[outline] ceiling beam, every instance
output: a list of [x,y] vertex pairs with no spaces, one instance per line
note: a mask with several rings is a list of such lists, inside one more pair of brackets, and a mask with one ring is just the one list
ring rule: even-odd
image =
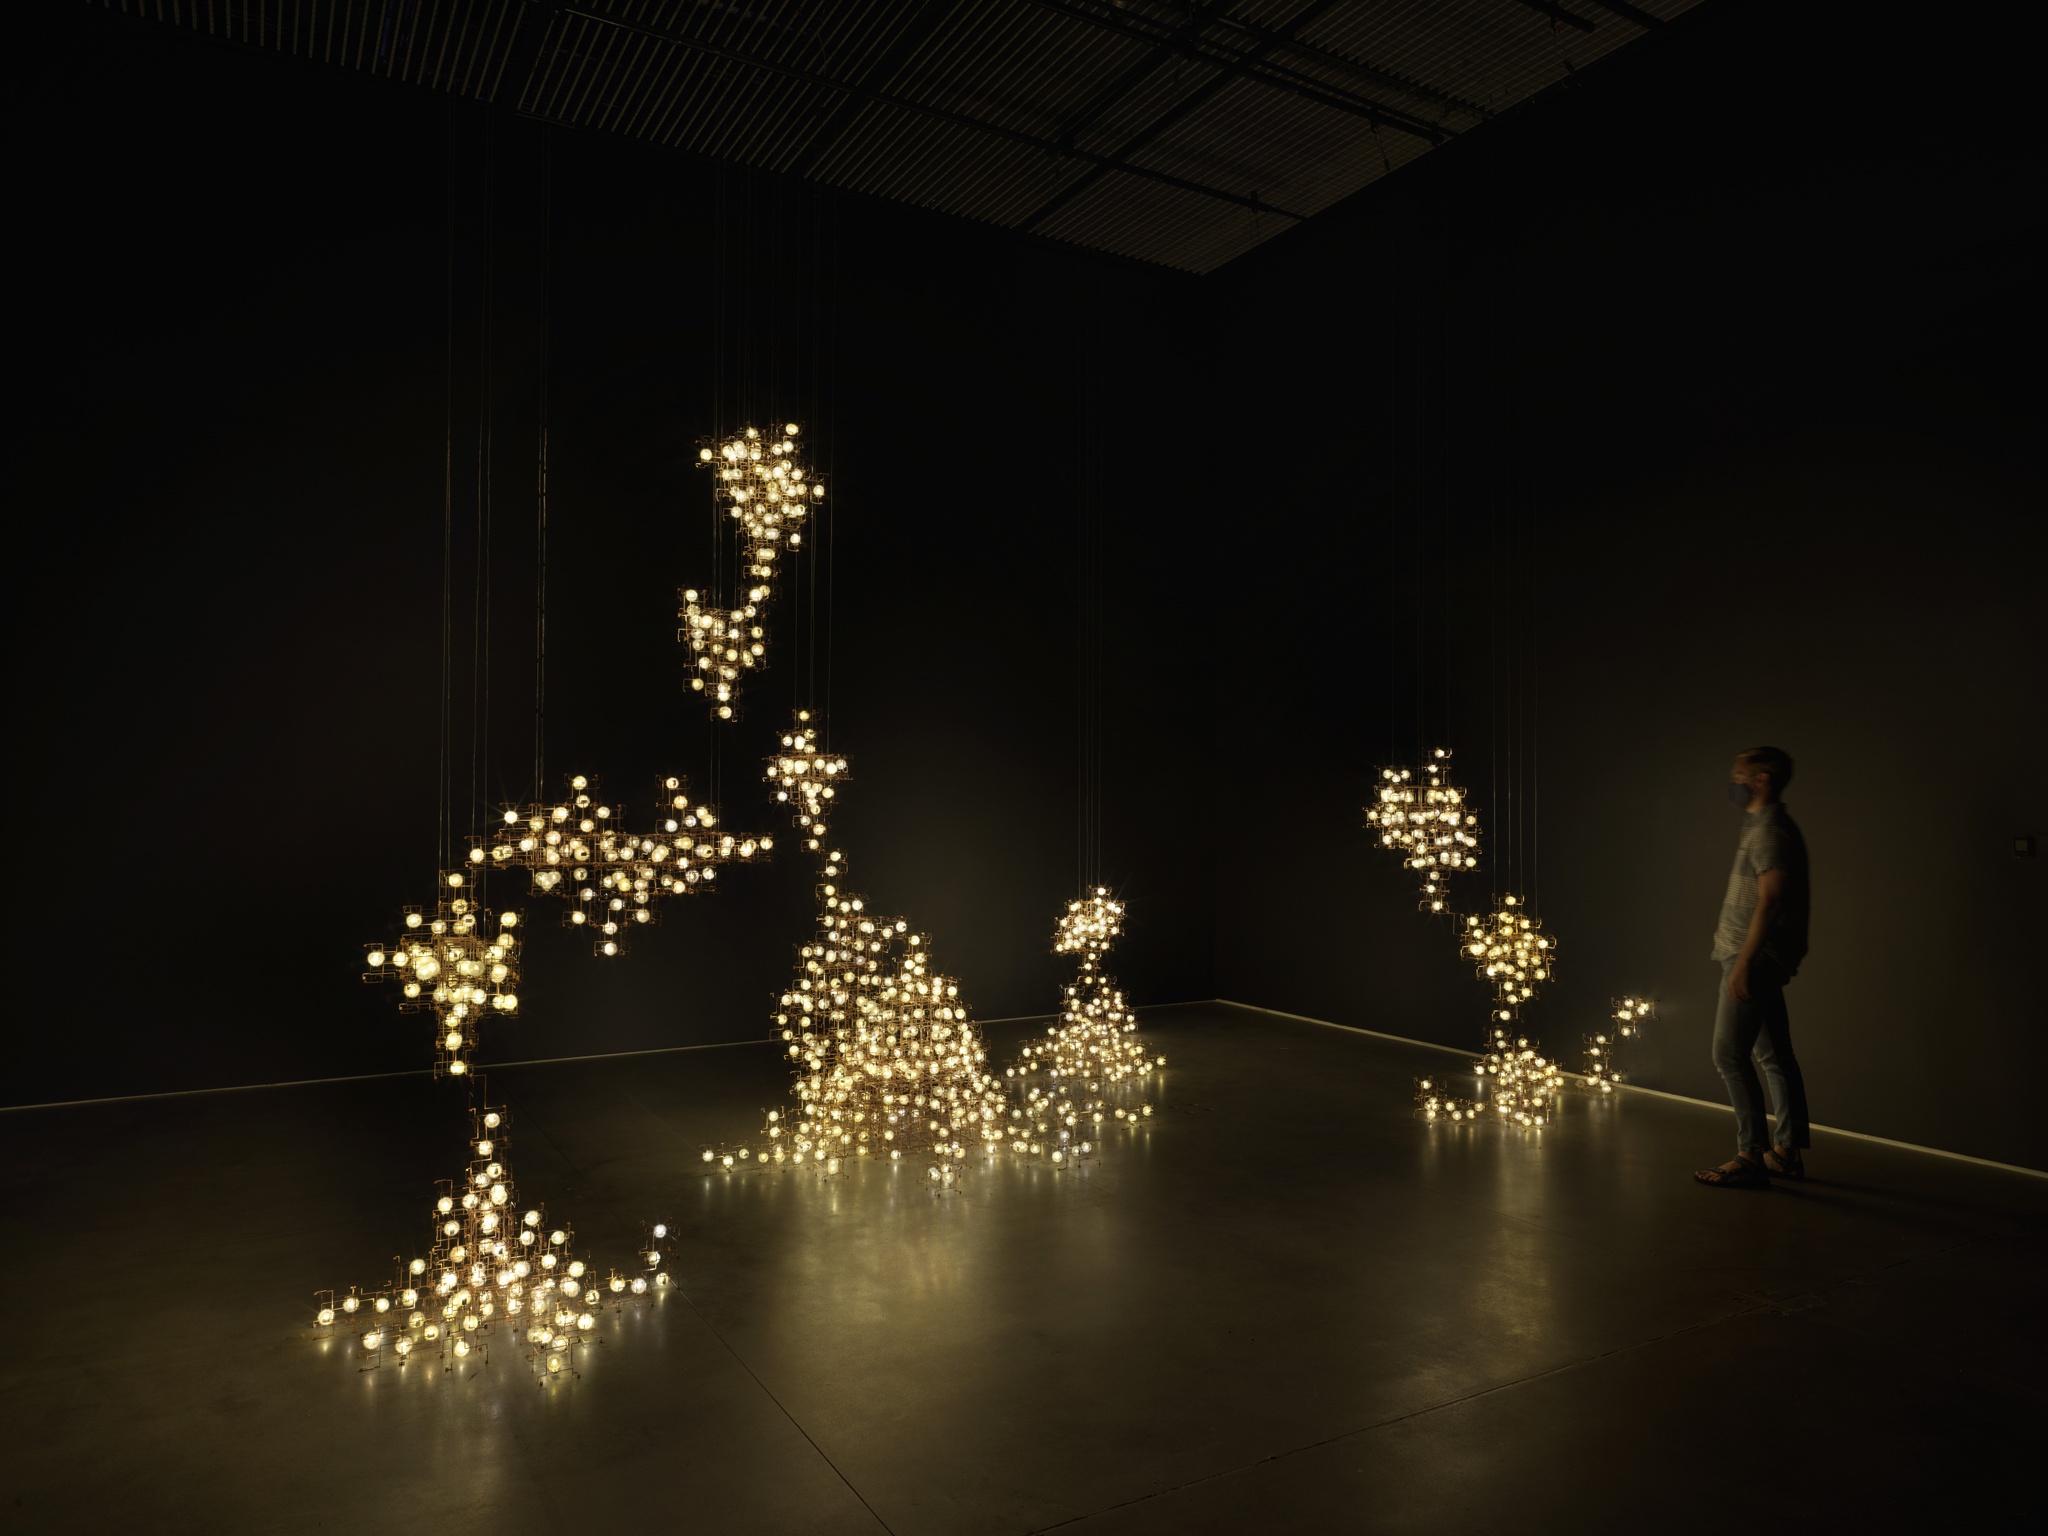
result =
[[1487,120],[1496,114],[1491,109],[1453,94],[1297,37],[1285,37],[1267,26],[1228,14],[1215,17],[1215,24],[1236,31],[1268,45],[1273,52],[1291,54],[1315,63],[1344,70],[1383,88],[1398,91],[1430,101],[1442,109],[1452,110]]
[[1515,0],[1526,8],[1548,17],[1554,22],[1560,22],[1586,33],[1594,31],[1597,24],[1589,19],[1576,14],[1549,0]]
[[1623,0],[1582,0],[1594,8],[1631,22],[1647,30],[1654,30],[1667,25],[1663,19]]
[[[1126,167],[1129,156],[1153,142],[1168,128],[1182,120],[1221,91],[1238,77],[1228,72],[1219,72],[1205,84],[1191,92],[1136,134],[1128,138],[1104,166],[1078,177],[1038,207],[1018,227],[1029,232],[1097,183],[1112,169]],[[1337,0],[1312,0],[1283,29],[1291,33],[1331,8]]]
[[1439,145],[1454,134],[1445,128],[1261,57],[1307,21],[1299,19],[1282,29],[1269,31],[1256,47],[1246,48],[1198,35],[1199,27],[1171,27],[1130,12],[1101,10],[1077,0],[1028,0],[1032,5],[1061,14],[1095,28],[1150,43],[1240,79],[1250,80]]
[[[1075,141],[1098,125],[1103,115],[1150,77],[1175,53],[1161,41],[1098,91],[1076,112],[1069,117],[1060,135],[1063,141]],[[1197,29],[1204,21],[1204,7],[1198,5],[1191,8],[1188,19],[1179,25],[1182,31]]]
[[[862,75],[858,89],[862,91],[885,89],[904,65],[958,7],[958,0],[927,0],[908,21],[891,44]],[[789,169],[790,174],[807,178],[830,149],[837,143],[867,103],[860,94],[848,94],[824,122]]]
[[543,46],[557,18],[564,9],[564,0],[526,0],[519,10],[513,38],[492,88],[491,100],[496,103],[498,91],[509,78],[516,90],[511,104],[516,111],[522,106],[527,91],[538,75]]
[[670,46],[844,94],[1042,150],[1051,156],[1082,161],[1101,171],[1111,170],[1299,223],[1307,216],[1265,202],[1152,169],[1118,163],[1114,159],[1018,130],[933,106],[879,87],[861,86],[797,67],[609,16],[567,8],[561,14],[652,40]]

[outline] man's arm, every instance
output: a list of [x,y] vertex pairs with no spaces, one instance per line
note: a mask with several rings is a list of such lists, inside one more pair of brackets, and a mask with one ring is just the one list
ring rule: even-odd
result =
[[1763,947],[1783,898],[1786,878],[1784,869],[1770,869],[1757,874],[1757,901],[1745,940],[1729,972],[1727,985],[1730,998],[1744,1003],[1749,1000],[1748,977],[1750,963]]

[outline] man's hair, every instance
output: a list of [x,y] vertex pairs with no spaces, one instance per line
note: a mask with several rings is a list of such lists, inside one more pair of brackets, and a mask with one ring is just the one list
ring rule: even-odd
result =
[[1794,765],[1791,755],[1782,749],[1771,746],[1760,746],[1744,750],[1739,755],[1740,760],[1752,768],[1768,772],[1774,789],[1781,793],[1793,777]]

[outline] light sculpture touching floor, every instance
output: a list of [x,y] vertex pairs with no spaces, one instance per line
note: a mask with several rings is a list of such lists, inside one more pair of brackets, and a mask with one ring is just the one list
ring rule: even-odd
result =
[[728,1169],[750,1163],[808,1167],[832,1174],[855,1159],[923,1162],[928,1178],[943,1187],[954,1184],[969,1153],[1000,1144],[1005,1095],[988,1068],[986,1046],[955,981],[936,970],[928,940],[901,918],[876,916],[845,884],[845,854],[827,850],[829,804],[847,778],[845,760],[821,752],[807,711],[800,711],[765,773],[820,860],[817,931],[799,950],[795,973],[780,1001],[774,1024],[796,1073],[793,1108],[768,1112],[759,1144],[703,1150],[705,1164]]
[[[1479,849],[1478,819],[1464,790],[1450,781],[1450,751],[1438,748],[1423,770],[1383,769],[1375,803],[1366,810],[1367,824],[1378,832],[1381,846],[1400,855],[1406,867],[1422,875],[1422,911],[1452,915],[1461,954],[1495,993],[1484,1045],[1474,1064],[1475,1096],[1454,1093],[1440,1076],[1417,1080],[1417,1101],[1424,1119],[1466,1122],[1483,1119],[1537,1128],[1553,1116],[1566,1078],[1561,1068],[1520,1026],[1520,1012],[1552,978],[1557,944],[1519,897],[1509,893],[1487,914],[1456,914],[1447,877],[1477,870]],[[1583,1081],[1588,1088],[1606,1094],[1623,1080],[1613,1058],[1618,1041],[1636,1036],[1655,1008],[1649,1001],[1630,997],[1614,1002],[1611,1031],[1586,1036]]]
[[1017,1064],[1005,1072],[1018,1086],[1020,1100],[1011,1107],[1008,1132],[1012,1151],[1058,1163],[1093,1154],[1112,1119],[1130,1125],[1152,1115],[1152,1104],[1117,1104],[1103,1097],[1165,1065],[1165,1056],[1154,1056],[1137,1036],[1137,1022],[1116,982],[1104,971],[1103,958],[1120,931],[1124,907],[1099,886],[1086,898],[1071,901],[1055,926],[1054,954],[1076,957],[1077,978],[1063,987],[1061,1012],[1044,1037],[1024,1044]]
[[[567,925],[591,929],[596,954],[623,954],[630,931],[656,921],[659,899],[714,889],[719,867],[769,854],[774,840],[723,831],[715,807],[693,804],[680,777],[663,781],[661,830],[634,834],[581,774],[561,803],[505,809],[495,840],[471,846],[467,870],[445,872],[434,912],[407,908],[399,940],[368,947],[366,980],[398,980],[404,1009],[432,1011],[435,1029],[435,1074],[471,1078],[481,1022],[518,1009],[519,918],[508,911],[494,921],[479,892],[490,870],[525,869],[535,893],[565,899]],[[574,1359],[610,1294],[642,1296],[669,1283],[652,1237],[641,1252],[651,1271],[595,1288],[584,1262],[570,1256],[568,1228],[545,1229],[538,1207],[512,1222],[517,1205],[504,1153],[507,1110],[473,1109],[472,1158],[457,1195],[451,1183],[437,1202],[434,1246],[387,1290],[326,1297],[315,1315],[318,1329],[354,1325],[358,1348],[375,1364],[391,1358],[403,1365],[427,1348],[451,1365],[478,1353],[494,1328],[516,1320],[543,1381],[574,1373]],[[717,499],[741,525],[750,595],[740,610],[707,609],[686,592],[685,633],[698,664],[694,685],[711,692],[719,719],[733,719],[739,673],[764,664],[763,608],[772,593],[777,555],[801,545],[801,523],[824,491],[796,464],[792,424],[782,440],[764,447],[753,429],[700,456],[720,463]]]
[[[759,1144],[703,1151],[714,1168],[769,1164],[836,1172],[855,1159],[921,1163],[934,1187],[954,1188],[969,1154],[1005,1147],[1062,1164],[1095,1151],[1110,1117],[1134,1127],[1153,1111],[1103,1098],[1164,1064],[1135,1037],[1135,1019],[1101,964],[1123,914],[1104,888],[1071,903],[1056,928],[1055,951],[1078,959],[1058,1020],[1006,1076],[1022,1090],[1015,1103],[988,1065],[986,1045],[955,980],[937,970],[928,940],[901,918],[878,917],[845,886],[846,856],[829,848],[829,818],[849,765],[822,748],[817,725],[800,709],[764,774],[820,864],[819,915],[774,1020],[795,1071],[792,1110],[768,1112]],[[494,871],[525,870],[533,893],[566,901],[565,925],[590,929],[599,956],[622,955],[631,933],[658,920],[661,899],[713,890],[721,867],[766,857],[774,839],[725,831],[716,808],[694,803],[680,777],[662,781],[660,829],[633,833],[588,777],[575,775],[562,802],[507,808],[492,838],[472,844],[465,869],[444,873],[435,911],[408,909],[399,941],[369,947],[369,980],[399,980],[403,1007],[433,1012],[437,1073],[467,1078],[481,1103],[472,1061],[481,1021],[519,1008],[520,917],[484,906],[481,883]],[[607,1307],[666,1288],[658,1225],[641,1248],[642,1270],[599,1280],[538,1206],[522,1210],[508,1162],[508,1110],[472,1109],[471,1156],[461,1179],[442,1185],[429,1249],[380,1290],[323,1293],[315,1324],[324,1333],[351,1326],[368,1367],[435,1357],[450,1369],[477,1356],[501,1328],[518,1336],[543,1383],[569,1375]],[[825,487],[797,460],[795,424],[771,440],[752,427],[699,453],[716,474],[714,500],[738,525],[746,601],[728,609],[685,589],[681,637],[692,654],[692,689],[707,694],[715,720],[737,719],[742,678],[766,666],[767,616],[783,555],[796,551]]]
[[1519,1008],[1535,999],[1537,984],[1550,980],[1556,944],[1515,895],[1506,895],[1486,917],[1456,914],[1448,877],[1476,872],[1479,866],[1479,823],[1465,791],[1450,780],[1451,752],[1439,747],[1421,770],[1384,768],[1374,804],[1366,809],[1367,824],[1378,832],[1381,846],[1400,855],[1405,866],[1422,876],[1421,909],[1434,915],[1452,915],[1460,951],[1495,992],[1484,1048],[1473,1067],[1477,1097],[1454,1094],[1436,1076],[1417,1080],[1417,1101],[1424,1119],[1462,1122],[1483,1118],[1534,1127],[1546,1123],[1563,1080],[1559,1069],[1519,1027]]
[[572,1229],[549,1224],[543,1207],[522,1207],[509,1164],[510,1114],[500,1106],[472,1109],[470,1155],[461,1178],[442,1181],[430,1214],[431,1236],[426,1254],[403,1264],[388,1286],[322,1293],[314,1324],[322,1335],[352,1328],[365,1369],[391,1362],[403,1368],[432,1358],[447,1370],[487,1363],[490,1344],[502,1334],[521,1346],[537,1377],[544,1382],[575,1374],[578,1353],[588,1346],[601,1319],[626,1300],[657,1294],[670,1284],[658,1244],[666,1239],[666,1225],[652,1226],[640,1252],[641,1267],[628,1276],[612,1271],[602,1278],[574,1252]]
[[700,448],[699,461],[714,472],[714,499],[738,526],[745,600],[730,607],[717,606],[700,588],[683,590],[679,638],[688,646],[692,660],[691,689],[704,693],[715,718],[726,721],[737,719],[743,676],[766,667],[766,611],[775,594],[782,557],[801,549],[804,524],[826,494],[822,481],[801,463],[796,446],[800,428],[792,422],[777,438],[750,427],[731,437]]
[[1602,1093],[1610,1093],[1625,1080],[1615,1060],[1621,1042],[1639,1037],[1643,1023],[1656,1016],[1654,1002],[1648,999],[1624,997],[1613,1001],[1608,1030],[1584,1037],[1585,1057],[1582,1075],[1588,1087]]

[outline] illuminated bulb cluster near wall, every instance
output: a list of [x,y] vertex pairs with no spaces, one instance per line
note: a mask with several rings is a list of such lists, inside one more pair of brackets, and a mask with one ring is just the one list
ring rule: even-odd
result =
[[1534,1127],[1544,1124],[1552,1113],[1563,1074],[1518,1025],[1518,1012],[1552,976],[1556,944],[1516,895],[1506,895],[1487,916],[1458,914],[1451,879],[1479,869],[1480,823],[1466,791],[1451,779],[1451,751],[1438,748],[1422,768],[1383,768],[1372,804],[1365,808],[1366,823],[1420,880],[1420,910],[1451,917],[1460,951],[1495,994],[1484,1046],[1474,1065],[1476,1096],[1455,1094],[1439,1076],[1417,1080],[1417,1101],[1424,1119],[1462,1122],[1483,1119]]
[[[1492,1117],[1526,1126],[1541,1126],[1552,1116],[1564,1080],[1560,1066],[1519,1028],[1518,1010],[1535,998],[1539,986],[1551,980],[1555,943],[1516,895],[1505,895],[1493,912],[1484,917],[1470,915],[1459,920],[1461,953],[1474,965],[1476,975],[1495,989],[1495,999],[1485,1047],[1474,1066],[1481,1101]],[[1428,1118],[1427,1098],[1442,1094],[1439,1088],[1421,1088]]]
[[465,872],[453,871],[442,875],[440,899],[434,909],[405,908],[401,933],[392,943],[366,945],[365,982],[399,982],[401,1011],[430,1011],[435,1026],[435,1073],[459,1076],[469,1074],[482,1023],[517,1012],[520,951],[517,913],[494,915],[476,899],[474,884]]
[[561,803],[505,810],[493,844],[471,848],[471,864],[528,871],[534,893],[566,900],[565,924],[590,931],[595,953],[608,958],[625,953],[631,932],[658,921],[660,900],[714,890],[721,866],[754,862],[773,852],[773,836],[736,834],[721,828],[715,807],[692,803],[684,779],[664,778],[658,793],[662,810],[659,830],[633,834],[622,825],[623,808],[601,802],[593,781],[579,774],[569,780],[571,795]]
[[1099,886],[1087,898],[1071,901],[1055,926],[1053,953],[1076,959],[1077,977],[1063,987],[1061,1012],[1042,1039],[1025,1043],[1017,1063],[1005,1073],[1017,1086],[1017,1098],[1009,1110],[1008,1145],[1016,1153],[1060,1164],[1093,1155],[1113,1122],[1128,1129],[1152,1116],[1152,1104],[1116,1102],[1117,1093],[1166,1063],[1163,1055],[1154,1056],[1137,1036],[1137,1019],[1102,961],[1121,929],[1124,906]]
[[956,983],[937,969],[928,940],[904,919],[877,915],[846,886],[847,858],[824,844],[823,813],[848,775],[845,760],[822,752],[807,713],[800,711],[779,752],[769,757],[765,775],[819,856],[817,930],[799,950],[791,983],[781,996],[773,1024],[795,1072],[792,1107],[769,1112],[757,1144],[703,1150],[703,1161],[714,1170],[775,1164],[835,1173],[856,1160],[920,1164],[935,1185],[952,1187],[971,1152],[996,1148],[1002,1140],[1005,1100],[1000,1080],[988,1070],[986,1046]]
[[1644,1023],[1656,1016],[1654,1001],[1648,999],[1625,997],[1613,1000],[1608,1029],[1584,1037],[1585,1058],[1582,1075],[1588,1088],[1603,1093],[1610,1093],[1625,1080],[1617,1063],[1616,1054],[1622,1042],[1639,1037]]
[[791,423],[777,436],[750,427],[735,436],[700,447],[699,462],[714,474],[714,501],[736,525],[740,541],[744,600],[729,607],[716,606],[708,593],[692,587],[681,592],[679,639],[687,646],[691,657],[690,687],[706,696],[714,718],[728,721],[738,718],[742,679],[766,666],[766,610],[775,595],[782,561],[801,549],[806,521],[824,499],[825,487],[815,473],[801,464],[797,449],[798,425]]
[[1511,1009],[1533,1000],[1537,984],[1550,980],[1554,942],[1517,897],[1508,894],[1489,917],[1467,916],[1462,921],[1461,946],[1466,957],[1474,962],[1477,975],[1493,987],[1500,1006]]
[[543,1207],[522,1207],[509,1165],[509,1112],[501,1107],[473,1110],[468,1164],[458,1179],[442,1181],[429,1215],[430,1238],[425,1255],[401,1264],[390,1285],[372,1290],[322,1293],[314,1324],[322,1334],[351,1329],[368,1368],[433,1361],[450,1370],[486,1362],[492,1342],[502,1337],[520,1349],[541,1381],[575,1374],[578,1353],[589,1346],[601,1317],[628,1299],[658,1293],[671,1283],[662,1255],[666,1225],[649,1228],[633,1272],[599,1275],[575,1254],[571,1229],[550,1224]]

